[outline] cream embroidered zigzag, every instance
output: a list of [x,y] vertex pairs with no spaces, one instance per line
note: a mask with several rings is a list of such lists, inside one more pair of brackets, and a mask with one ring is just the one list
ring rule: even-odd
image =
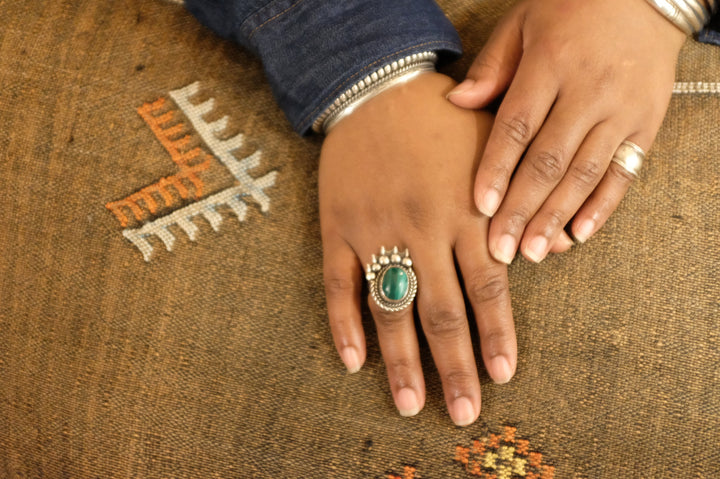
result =
[[673,94],[720,94],[720,82],[675,82],[673,90]]
[[[261,211],[266,212],[269,207],[269,199],[253,178],[246,172],[259,164],[259,152],[238,162],[232,152],[242,146],[244,138],[243,134],[238,134],[226,140],[221,140],[220,136],[227,127],[229,117],[225,116],[216,121],[208,123],[202,117],[213,110],[215,100],[211,98],[202,103],[194,105],[189,102],[189,98],[195,95],[199,90],[199,81],[180,89],[171,91],[170,96],[188,118],[195,129],[214,154],[228,169],[242,185],[246,187],[248,192],[261,206]],[[273,178],[276,172],[272,172]]]
[[199,81],[186,87],[170,92],[170,96],[187,117],[215,156],[235,177],[239,185],[229,188],[135,229],[125,229],[122,234],[142,252],[145,261],[150,261],[154,246],[146,239],[152,235],[160,238],[168,251],[172,251],[176,239],[168,227],[177,225],[194,241],[199,230],[192,220],[197,216],[203,216],[217,232],[224,218],[216,209],[221,206],[228,206],[235,214],[240,222],[244,221],[247,207],[241,198],[250,196],[258,203],[262,212],[268,212],[271,200],[263,190],[275,184],[277,171],[273,171],[259,178],[253,178],[247,171],[260,165],[261,151],[239,161],[234,155],[234,151],[243,145],[244,136],[239,134],[225,140],[220,137],[227,127],[228,116],[208,124],[202,117],[214,108],[213,98],[196,105],[190,103],[189,99],[199,91]]

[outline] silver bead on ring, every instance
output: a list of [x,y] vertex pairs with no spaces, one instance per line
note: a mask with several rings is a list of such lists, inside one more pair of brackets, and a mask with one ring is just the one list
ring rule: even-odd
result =
[[645,158],[646,154],[642,148],[632,142],[625,140],[616,151],[612,159],[612,161],[620,166],[633,176],[638,177],[642,164]]

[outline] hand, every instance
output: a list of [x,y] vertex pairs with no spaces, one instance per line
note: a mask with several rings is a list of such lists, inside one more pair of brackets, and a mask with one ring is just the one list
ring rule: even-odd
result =
[[476,176],[474,194],[477,208],[492,218],[488,241],[491,253],[498,260],[510,263],[519,248],[528,259],[539,263],[563,234],[563,229],[574,216],[570,231],[577,240],[584,242],[602,226],[624,196],[634,177],[610,160],[623,140],[630,140],[647,151],[653,142],[665,114],[672,91],[676,61],[685,35],[643,0],[524,0],[515,6],[501,22],[469,70],[466,80],[448,96],[449,101],[466,108],[481,108],[506,90]]
[[[322,147],[319,177],[320,212],[324,253],[324,275],[330,324],[338,352],[351,373],[362,367],[366,353],[361,317],[360,295],[364,277],[364,266],[382,246],[409,248],[418,280],[417,311],[443,385],[448,410],[456,425],[467,425],[475,421],[480,411],[480,387],[457,264],[479,328],[483,360],[490,376],[498,383],[510,381],[516,366],[516,342],[511,311],[506,266],[490,258],[486,243],[488,219],[476,211],[471,198],[473,174],[492,122],[490,114],[459,109],[444,99],[455,83],[445,75],[426,73],[403,85],[396,86],[365,103],[331,130]],[[425,390],[412,307],[397,313],[386,313],[368,298],[395,403],[402,416],[416,415],[424,406]]]

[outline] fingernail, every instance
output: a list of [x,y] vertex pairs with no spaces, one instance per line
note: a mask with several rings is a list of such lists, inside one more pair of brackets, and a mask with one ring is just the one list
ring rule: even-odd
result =
[[398,392],[395,399],[396,405],[401,416],[406,417],[416,416],[420,411],[421,408],[419,398],[416,392],[411,388],[405,387]]
[[531,240],[525,252],[525,253],[534,263],[539,263],[546,257],[548,248],[548,241],[546,237],[542,236],[537,236]]
[[595,221],[588,219],[581,222],[577,229],[577,231],[575,234],[575,238],[581,243],[585,243],[589,237],[593,234],[595,227]]
[[462,94],[472,88],[475,83],[475,81],[471,79],[466,79],[458,85],[446,95],[446,100],[452,95]]
[[487,191],[477,203],[477,206],[480,212],[485,215],[491,217],[494,215],[498,208],[500,201],[500,195],[495,189],[491,189]]
[[509,265],[514,258],[517,246],[516,245],[516,241],[514,237],[508,234],[502,235],[497,243],[495,251],[493,255],[497,260]]
[[358,372],[361,368],[361,364],[357,350],[355,347],[345,347],[342,351],[340,355],[342,360],[346,367],[349,373],[354,373]]
[[476,414],[473,406],[470,400],[464,397],[461,397],[454,400],[450,410],[450,415],[454,423],[458,426],[466,426],[472,424],[476,418]]
[[506,384],[513,378],[513,371],[507,358],[501,355],[491,358],[488,368],[488,373],[496,384]]

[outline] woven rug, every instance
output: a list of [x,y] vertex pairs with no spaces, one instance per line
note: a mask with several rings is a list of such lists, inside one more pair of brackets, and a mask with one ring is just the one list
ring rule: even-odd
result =
[[[483,408],[479,421],[466,429],[452,426],[426,344],[423,350],[428,400],[418,417],[401,419],[393,405],[371,317],[365,312],[369,357],[361,372],[348,376],[333,347],[325,312],[317,202],[317,160],[322,139],[297,137],[274,102],[257,59],[204,29],[178,5],[153,0],[1,2],[0,45],[0,478],[529,478],[720,477],[720,252],[720,94],[686,83],[674,97],[665,122],[641,176],[603,230],[584,245],[535,265],[518,258],[509,269],[519,346],[518,374],[508,385],[494,385],[482,370]],[[459,79],[510,1],[439,1],[461,33],[467,54],[445,71]],[[682,52],[678,82],[720,81],[720,49],[689,41]]]

